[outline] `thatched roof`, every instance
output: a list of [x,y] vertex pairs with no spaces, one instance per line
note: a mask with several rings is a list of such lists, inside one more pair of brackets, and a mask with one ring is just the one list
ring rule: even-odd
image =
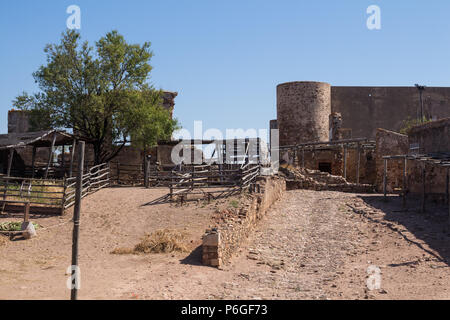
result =
[[0,134],[0,150],[22,148],[27,146],[44,147],[49,147],[51,146],[54,135],[56,135],[55,146],[66,145],[71,145],[75,137],[75,136],[64,131],[54,130],[48,131],[31,132],[23,133],[18,133]]

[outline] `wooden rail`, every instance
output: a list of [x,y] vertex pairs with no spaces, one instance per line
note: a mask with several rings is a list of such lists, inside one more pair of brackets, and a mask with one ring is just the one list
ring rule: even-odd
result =
[[[170,192],[169,193],[170,197],[182,193],[188,193],[193,194],[195,189],[221,189],[238,188],[241,190],[248,188],[260,173],[260,165],[248,165],[241,168],[241,165],[235,165],[235,169],[223,169],[223,167],[219,165],[193,165],[189,166],[185,166],[178,171],[172,171],[163,178],[169,188]],[[216,191],[220,193],[224,191]]]
[[[104,188],[110,186],[110,168],[109,164],[105,163],[93,167],[85,174],[83,175],[82,192],[82,198],[83,198]],[[76,178],[69,178],[65,180],[65,185],[63,203],[63,209],[66,209],[74,205],[75,201],[75,194]]]
[[[4,210],[6,206],[14,202],[26,202],[34,205],[34,209],[39,208],[39,212],[45,212],[45,208],[49,212],[55,212],[55,208],[62,214],[64,210],[72,206],[75,200],[75,193],[76,177],[59,179],[41,179],[17,177],[10,177],[0,176],[0,209]],[[109,164],[104,163],[90,168],[83,176],[83,197],[84,197],[110,185],[110,169]]]

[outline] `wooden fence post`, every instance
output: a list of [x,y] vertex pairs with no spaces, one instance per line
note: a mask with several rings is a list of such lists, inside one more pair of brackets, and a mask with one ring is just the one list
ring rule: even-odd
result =
[[12,147],[9,151],[8,165],[7,170],[7,177],[9,177],[11,176],[11,172],[13,160],[14,155],[15,151],[14,147],[13,149]]
[[257,164],[260,165],[261,163],[261,157],[260,152],[261,154],[260,147],[261,140],[258,136],[257,141]]
[[61,207],[61,216],[64,215],[65,205],[66,194],[67,188],[67,183],[65,175],[63,178],[63,195]]
[[77,141],[75,138],[73,141],[71,153],[70,166],[69,173],[69,177],[72,177],[73,175],[73,165],[75,152]]
[[71,300],[77,300],[78,287],[77,289],[79,273],[78,275],[78,252],[79,234],[80,218],[81,204],[83,184],[83,179],[85,147],[85,142],[80,140],[79,145],[78,168],[76,184],[75,201],[74,214],[73,218],[74,226],[73,230],[72,247],[72,277],[74,277],[75,283],[72,282],[71,296]]
[[49,150],[49,157],[45,173],[44,179],[47,179],[48,177],[48,173],[51,162],[52,164],[53,156],[54,152],[53,149],[55,145],[57,135],[55,131],[53,135],[52,143]]
[[62,150],[62,157],[61,161],[62,171],[62,176],[65,177],[65,172],[66,174],[65,167],[65,146],[63,143]]
[[107,186],[110,186],[111,184],[110,177],[111,173],[111,169],[110,162],[108,162],[107,167],[107,180],[108,178]]
[[[10,177],[13,158],[15,150],[16,149],[10,149],[8,161],[7,173],[7,177]],[[6,179],[5,184],[5,190],[3,196],[3,200],[6,201],[7,195],[9,184],[9,179]],[[5,209],[6,203],[7,202],[4,202],[3,206],[2,211]]]
[[24,205],[24,223],[29,222],[30,208],[30,203],[28,200]]

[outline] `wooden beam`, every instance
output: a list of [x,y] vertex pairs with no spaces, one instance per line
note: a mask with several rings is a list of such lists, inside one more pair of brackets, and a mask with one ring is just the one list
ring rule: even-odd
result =
[[257,159],[258,166],[261,162],[260,149],[260,145],[261,141],[259,137],[257,139],[257,158],[258,160]]
[[50,148],[49,151],[49,157],[45,173],[44,179],[47,179],[48,175],[49,168],[53,158],[54,151],[53,151],[56,140],[57,133],[55,132],[53,135],[52,143]]
[[32,155],[32,176],[31,174],[32,180],[35,176],[35,163],[37,148],[36,146],[33,146]]
[[78,253],[79,233],[80,219],[81,205],[83,182],[84,156],[85,154],[85,142],[81,141],[79,146],[78,161],[78,169],[76,182],[75,199],[74,214],[73,219],[74,225],[73,229],[72,246],[72,276],[75,282],[74,284],[72,281],[71,296],[71,300],[77,300],[79,274],[78,271]]
[[237,159],[238,153],[238,149],[237,151],[238,145],[237,138],[235,138],[234,141],[234,163],[237,164],[238,162],[238,157]]
[[26,202],[25,204],[24,202],[24,223],[29,222],[30,206],[30,202]]
[[71,153],[70,165],[69,172],[69,177],[72,177],[73,175],[73,166],[75,151],[77,143],[77,141],[75,138],[73,141]]
[[61,164],[63,171],[63,178],[65,175],[65,146],[63,143],[62,150],[62,155]]
[[8,165],[7,170],[7,177],[10,177],[11,175],[11,171],[13,159],[15,151],[14,147],[13,149],[12,147],[9,151]]

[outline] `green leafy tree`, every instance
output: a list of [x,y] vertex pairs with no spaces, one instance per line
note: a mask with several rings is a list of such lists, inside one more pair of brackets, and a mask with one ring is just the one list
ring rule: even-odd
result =
[[[31,125],[34,130],[44,130],[52,128],[70,128],[77,134],[89,139],[93,144],[96,164],[106,162],[114,158],[127,143],[131,142],[142,148],[152,147],[159,139],[169,139],[174,130],[178,128],[177,121],[172,119],[168,110],[162,107],[162,98],[161,91],[154,89],[148,82],[151,70],[150,61],[153,55],[148,42],[141,45],[127,43],[122,35],[115,31],[109,32],[95,44],[95,50],[86,42],[80,44],[80,33],[69,29],[63,36],[59,44],[46,45],[47,63],[32,74],[41,91],[33,95],[24,93],[16,98],[13,103],[17,108],[30,111]],[[112,145],[119,140],[117,147]]]

